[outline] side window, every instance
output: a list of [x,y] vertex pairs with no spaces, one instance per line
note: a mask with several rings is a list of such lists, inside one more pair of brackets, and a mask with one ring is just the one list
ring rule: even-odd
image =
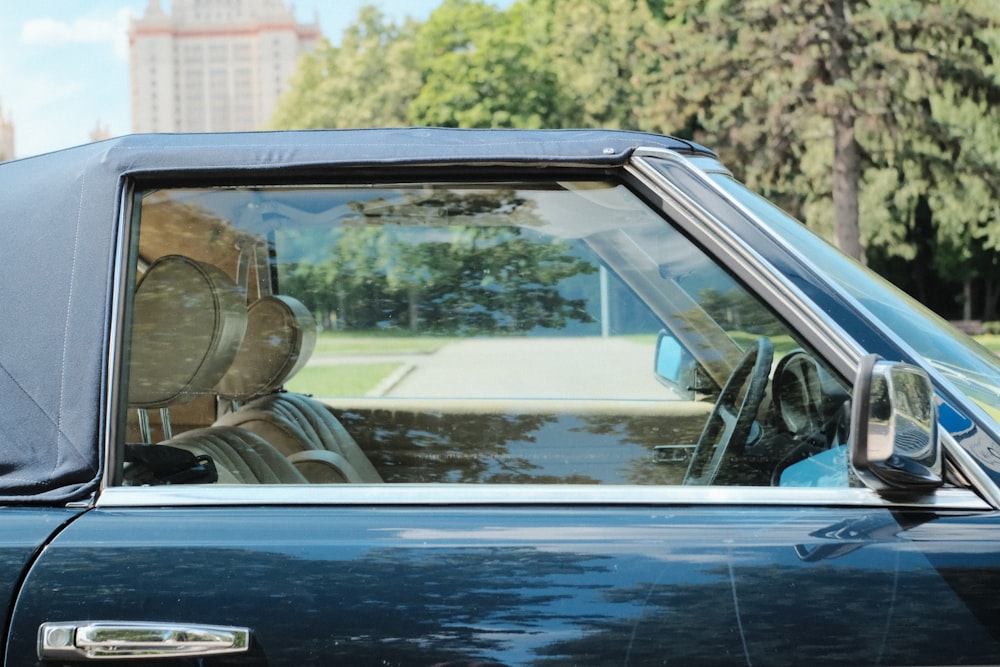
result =
[[848,390],[762,303],[625,187],[605,182],[168,189],[141,193],[135,287],[131,307],[125,483],[345,483],[849,485],[844,451]]

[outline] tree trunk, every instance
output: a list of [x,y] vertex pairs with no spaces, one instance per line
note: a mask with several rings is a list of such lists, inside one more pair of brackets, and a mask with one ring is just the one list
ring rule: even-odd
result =
[[973,319],[972,304],[972,278],[966,278],[963,284],[963,319],[968,321]]
[[408,296],[408,305],[409,327],[412,332],[418,332],[420,327],[419,306],[419,293],[418,288],[414,285],[410,285],[407,292]]
[[[832,194],[834,213],[835,243],[843,252],[864,263],[865,259],[860,240],[859,214],[860,148],[856,140],[855,127],[857,111],[849,93],[845,90],[838,90],[837,100],[830,109],[833,123],[834,143]],[[846,0],[828,0],[826,6],[831,34],[827,67],[829,77],[827,85],[837,88],[840,82],[850,82],[853,77],[849,55],[855,45],[852,35],[850,12]]]
[[997,303],[1000,298],[1000,285],[995,281],[984,278],[983,283],[984,295],[983,320],[988,321],[992,321],[996,319],[997,307]]
[[835,243],[843,252],[864,263],[865,259],[860,239],[859,208],[860,156],[854,128],[854,113],[847,109],[840,109],[834,116],[834,155],[832,193],[834,213]]

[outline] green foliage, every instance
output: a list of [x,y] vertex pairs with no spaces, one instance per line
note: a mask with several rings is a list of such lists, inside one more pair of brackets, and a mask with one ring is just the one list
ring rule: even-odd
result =
[[314,365],[304,368],[285,384],[288,391],[323,397],[364,396],[373,391],[379,384],[402,366],[400,363],[387,362],[383,363],[320,365]]
[[[1000,299],[1000,203],[1000,5],[991,0],[577,0],[518,0],[504,10],[480,0],[445,0],[426,22],[392,25],[375,8],[364,8],[337,47],[326,43],[302,61],[297,77],[274,118],[275,127],[325,127],[430,125],[454,127],[611,127],[668,133],[691,138],[712,147],[741,179],[856,256],[868,256],[870,264],[940,311],[950,314],[964,298],[976,298],[984,318],[992,317]],[[302,281],[322,281],[303,269]]]
[[361,10],[357,21],[345,31],[341,46],[333,46],[324,39],[313,53],[303,56],[289,91],[280,101],[271,125],[279,129],[346,128],[352,127],[403,126],[408,124],[407,107],[421,89],[420,73],[414,63],[416,23],[410,22],[399,27],[387,22],[379,11],[369,6]]
[[410,106],[409,117],[415,124],[454,127],[538,128],[552,125],[555,119],[557,92],[556,79],[541,54],[531,42],[533,27],[525,12],[515,9],[503,12],[486,3],[469,0],[446,0],[418,31],[416,57],[422,76],[422,88]]
[[640,129],[642,93],[635,80],[636,75],[657,67],[659,58],[650,47],[663,29],[645,0],[576,0],[569,2],[554,0],[523,0],[512,8],[532,15],[544,35],[536,47],[542,51],[558,81],[560,100],[557,124],[564,127],[599,127],[629,129]]
[[[874,175],[876,190],[910,215],[917,202],[912,186],[905,202],[884,170],[896,172],[895,183],[914,184],[922,195],[944,174],[932,171],[935,164],[952,167],[957,138],[942,122],[938,100],[944,100],[950,86],[961,98],[996,99],[995,83],[989,74],[991,43],[1000,9],[987,3],[955,2],[929,3],[919,0],[788,0],[784,2],[720,0],[676,0],[666,8],[671,29],[657,46],[664,65],[642,79],[650,101],[645,107],[650,129],[693,127],[697,137],[717,149],[749,184],[800,216],[824,210],[821,230],[837,231],[838,242],[853,233],[895,244],[904,235],[881,227],[902,221],[877,209],[886,200],[868,190],[867,174]],[[991,150],[989,169],[997,173],[996,150]]]
[[644,0],[521,0],[505,10],[477,0],[445,0],[424,24],[392,25],[373,7],[364,7],[338,47],[325,43],[303,59],[289,92],[283,97],[271,125],[277,128],[303,128],[421,125],[452,127],[607,127],[639,129],[643,96],[634,77],[637,72],[658,67],[658,54],[649,46],[663,29],[649,5],[662,6],[663,2],[648,3]]
[[438,336],[413,335],[409,332],[398,330],[390,330],[370,331],[358,334],[324,331],[318,334],[313,357],[332,356],[341,359],[350,356],[383,355],[405,355],[432,354],[444,346],[460,339]]
[[[596,273],[596,266],[579,258],[568,243],[532,238],[532,233],[512,224],[533,222],[531,202],[518,198],[514,192],[439,191],[430,196],[418,195],[391,200],[374,199],[355,206],[355,213],[318,244],[312,229],[303,230],[299,245],[325,253],[315,259],[282,266],[279,280],[283,292],[295,297],[320,316],[325,326],[350,331],[405,329],[441,335],[522,334],[536,328],[564,329],[569,321],[591,323],[585,299],[568,297],[561,288],[564,280]],[[414,235],[427,231],[427,227],[437,227],[431,237]],[[295,232],[289,230],[287,243],[294,243]],[[474,220],[476,225],[462,224]]]

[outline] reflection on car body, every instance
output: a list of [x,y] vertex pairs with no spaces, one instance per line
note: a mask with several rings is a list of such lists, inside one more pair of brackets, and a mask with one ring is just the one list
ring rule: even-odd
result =
[[1000,603],[992,592],[1000,565],[1000,431],[986,386],[1000,386],[997,362],[736,182],[708,149],[670,137],[607,131],[466,131],[413,129],[127,137],[0,166],[9,201],[1,204],[12,260],[0,268],[15,302],[0,353],[0,381],[10,399],[0,422],[5,458],[0,477],[9,626],[4,631],[6,665],[69,664],[126,657],[204,665],[403,664],[986,664],[1000,662]]

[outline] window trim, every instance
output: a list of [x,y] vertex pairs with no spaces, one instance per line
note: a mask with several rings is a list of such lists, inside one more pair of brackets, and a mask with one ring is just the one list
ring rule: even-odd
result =
[[[716,194],[761,230],[784,251],[803,262],[802,255],[705,174],[715,172],[731,175],[718,161],[704,157],[689,158],[668,150],[639,148],[626,169],[654,192],[667,191],[674,199],[661,201],[662,209],[670,212],[675,222],[714,257],[728,255],[735,260],[730,266],[756,293],[770,293],[782,307],[779,311],[782,317],[815,346],[817,351],[835,366],[852,384],[860,357],[853,356],[862,348],[856,340],[818,307],[802,308],[812,301],[755,251],[744,243],[725,222],[700,206],[696,195],[685,193],[645,159],[650,158],[667,162],[683,171],[707,190]],[[972,489],[995,509],[1000,507],[1000,489],[971,454],[942,428],[942,448],[950,465],[955,467]],[[964,402],[946,389],[949,383],[941,381],[939,372],[920,363],[934,380],[936,387],[957,404],[964,406]],[[825,279],[824,286],[848,301],[857,312],[864,313],[864,308],[830,281]],[[883,331],[899,348],[909,348],[896,333]],[[754,270],[753,263],[759,263],[762,268]],[[911,354],[912,359],[920,359],[919,355]],[[801,307],[787,307],[790,303]]]
[[669,162],[697,181],[703,181],[703,174],[680,154],[658,149],[641,149],[625,171],[637,180],[632,186],[641,188],[649,195],[662,197],[655,205],[714,260],[720,261],[755,293],[767,297],[766,301],[803,339],[808,341],[847,382],[852,383],[864,351],[848,332],[817,308],[813,302],[787,279],[766,259],[737,236],[729,226],[701,206],[694,194],[684,192],[682,188],[670,181],[653,166],[644,162],[641,158],[650,157]]
[[138,222],[136,218],[136,188],[133,179],[121,179],[120,184],[116,242],[112,263],[112,284],[108,293],[111,300],[107,354],[107,374],[104,380],[105,392],[101,467],[101,482],[97,492],[98,496],[107,489],[118,487],[122,481],[122,468],[111,462],[121,461],[124,455],[127,409],[123,388],[125,371],[128,365],[125,347],[131,317],[130,294],[134,289],[132,256],[137,256],[138,250],[136,245]]
[[991,506],[968,489],[948,488],[920,496],[886,498],[866,488],[792,488],[787,487],[591,485],[517,485],[518,493],[511,493],[511,485],[433,484],[260,485],[182,485],[147,487],[118,487],[104,490],[96,502],[97,508],[227,506],[334,506],[357,507],[416,506],[490,506],[503,507],[526,506],[725,506],[848,507],[946,509],[969,511],[989,511]]
[[[421,484],[273,486],[269,485],[217,486],[124,487],[111,462],[121,460],[124,440],[119,441],[127,411],[122,394],[126,328],[130,314],[128,292],[135,282],[128,274],[134,266],[137,192],[152,187],[181,187],[196,178],[203,183],[216,177],[220,184],[289,184],[297,171],[261,172],[248,177],[229,172],[178,170],[151,174],[135,174],[120,181],[119,235],[114,260],[115,274],[110,293],[113,302],[108,351],[107,397],[105,407],[103,483],[92,505],[98,507],[317,505],[350,506],[533,506],[671,506],[686,505],[727,506],[811,506],[944,508],[977,511],[994,509],[970,489],[949,488],[918,496],[889,499],[864,488],[697,487],[688,486],[521,484],[517,494],[511,494],[511,485]],[[857,343],[821,313],[801,314],[794,306],[811,302],[742,240],[727,236],[728,228],[652,169],[638,169],[634,160],[623,166],[566,167],[566,176],[580,178],[590,175],[619,182],[643,197],[660,200],[653,206],[716,260],[732,260],[728,267],[754,291],[782,304],[781,315],[799,331],[807,330],[818,351],[830,360],[837,359],[839,372],[858,349]],[[433,179],[454,182],[515,176],[523,180],[530,165],[502,167],[472,163],[459,168],[434,168]],[[367,172],[363,181],[392,182],[421,171],[420,166],[406,166],[379,172]],[[678,153],[659,149],[640,152],[641,156],[671,159],[696,178],[701,172]],[[333,183],[358,183],[358,174],[348,175],[334,167],[319,181]],[[553,169],[543,170],[538,166],[538,176],[548,181],[558,176]],[[302,174],[302,183],[317,182],[314,170]],[[826,336],[832,336],[839,345],[831,344]]]

